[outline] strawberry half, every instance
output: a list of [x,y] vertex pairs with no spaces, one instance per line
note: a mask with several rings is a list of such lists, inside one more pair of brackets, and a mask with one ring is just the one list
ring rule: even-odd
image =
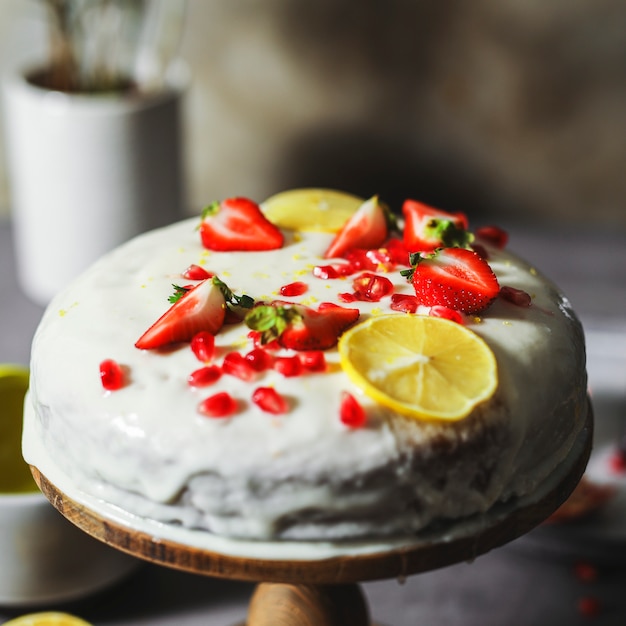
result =
[[187,291],[140,337],[135,346],[140,349],[154,349],[177,342],[190,341],[199,331],[208,331],[215,335],[220,329],[224,321],[226,310],[226,302],[223,292],[218,283],[208,278]]
[[262,333],[262,342],[267,343],[276,339],[282,347],[300,351],[323,350],[333,347],[337,342],[341,333],[358,320],[360,313],[358,309],[341,307],[332,303],[321,303],[317,310],[301,305],[275,302],[271,304],[257,306],[247,315],[245,321],[249,327]]
[[256,203],[246,198],[236,197],[214,202],[204,209],[200,226],[200,234],[202,243],[205,248],[217,251],[249,251],[268,250],[280,248],[283,244],[283,235],[279,228],[273,224],[265,217]]
[[337,234],[324,254],[324,258],[336,258],[341,257],[350,250],[357,248],[369,249],[380,247],[386,240],[388,231],[386,211],[383,205],[379,202],[378,197],[374,196],[362,204],[359,208],[346,222]]
[[417,254],[412,255],[413,269],[402,273],[412,281],[418,301],[424,306],[435,306],[440,305],[469,314],[480,312],[489,306],[499,293],[498,281],[489,264],[474,251],[462,248],[443,248],[430,255],[424,256]]
[[404,202],[402,209],[405,220],[403,239],[405,247],[411,252],[430,252],[440,247],[467,247],[474,237],[467,230],[469,221],[464,213],[449,213],[414,200],[409,199]]

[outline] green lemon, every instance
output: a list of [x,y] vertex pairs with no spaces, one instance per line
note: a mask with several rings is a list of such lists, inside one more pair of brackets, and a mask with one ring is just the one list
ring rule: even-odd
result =
[[38,490],[30,472],[29,467],[23,459],[21,451],[21,439],[23,419],[23,409],[24,399],[29,383],[29,372],[27,368],[17,365],[0,364],[0,494],[31,492]]

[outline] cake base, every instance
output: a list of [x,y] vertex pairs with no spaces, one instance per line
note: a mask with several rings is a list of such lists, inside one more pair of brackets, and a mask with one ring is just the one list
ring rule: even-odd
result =
[[550,516],[569,496],[583,475],[591,451],[593,427],[592,409],[590,402],[586,422],[568,456],[558,469],[532,496],[496,506],[483,515],[462,520],[434,529],[419,539],[407,538],[383,548],[382,544],[334,546],[324,544],[312,546],[290,545],[292,558],[282,558],[277,544],[256,545],[252,542],[230,542],[225,545],[241,544],[241,555],[194,545],[192,532],[181,535],[183,542],[172,540],[176,533],[165,524],[154,524],[108,507],[94,498],[87,504],[85,494],[68,488],[69,482],[60,487],[47,476],[47,467],[31,466],[34,477],[42,492],[67,519],[92,536],[118,549],[148,561],[194,573],[237,580],[261,582],[251,601],[247,626],[288,626],[292,625],[329,626],[348,623],[358,626],[366,626],[370,623],[366,603],[357,582],[406,576],[473,559],[526,533]]

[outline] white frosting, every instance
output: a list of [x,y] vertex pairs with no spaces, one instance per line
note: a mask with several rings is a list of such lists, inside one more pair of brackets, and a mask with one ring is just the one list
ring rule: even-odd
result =
[[[286,378],[274,370],[263,372],[253,384],[225,374],[212,387],[190,388],[186,377],[201,365],[186,343],[164,351],[143,351],[133,347],[137,339],[167,308],[173,284],[188,284],[180,275],[193,262],[215,273],[238,295],[247,294],[258,300],[286,299],[314,306],[323,301],[337,301],[337,293],[351,291],[351,280],[322,280],[311,276],[331,238],[319,233],[287,234],[284,248],[273,252],[215,253],[202,249],[194,218],[141,236],[103,258],[52,301],[35,336],[32,354],[30,396],[46,451],[85,490],[130,512],[223,535],[260,539],[334,539],[413,533],[441,517],[453,518],[487,510],[497,501],[532,491],[566,456],[587,411],[583,333],[566,299],[548,282],[518,258],[490,248],[490,263],[502,284],[522,289],[533,295],[532,307],[522,308],[498,298],[479,321],[468,320],[468,326],[484,338],[497,356],[499,379],[497,395],[467,420],[453,425],[407,422],[367,399],[342,373],[336,349],[326,352],[330,372]],[[239,412],[228,419],[209,419],[196,410],[201,399],[224,389],[239,401]],[[342,389],[357,395],[369,414],[366,427],[352,430],[339,423],[339,400]],[[290,401],[289,413],[270,417],[250,402],[253,389],[272,385]],[[216,337],[218,363],[228,351],[251,349],[245,325],[226,326]],[[129,371],[128,384],[116,392],[103,391],[99,375],[99,362],[112,357]],[[370,315],[390,312],[388,297],[377,303],[355,302],[345,306],[360,308],[362,321]],[[302,297],[284,298],[277,292],[282,285],[300,279],[310,287]],[[412,293],[412,288],[396,271],[386,274],[398,292]],[[446,457],[429,444],[447,440],[457,456]],[[471,446],[483,439],[488,460],[473,452]],[[489,462],[490,473],[484,485],[475,484]]]

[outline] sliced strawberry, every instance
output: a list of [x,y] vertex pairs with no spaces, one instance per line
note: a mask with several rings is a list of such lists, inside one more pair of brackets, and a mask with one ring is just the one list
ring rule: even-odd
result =
[[357,211],[346,222],[342,228],[337,234],[324,254],[324,258],[335,258],[340,257],[350,250],[356,248],[362,248],[367,249],[380,247],[386,239],[388,230],[386,212],[384,206],[379,202],[378,197],[374,196],[363,203]]
[[451,213],[435,208],[414,200],[408,199],[404,202],[402,209],[405,220],[403,239],[406,249],[410,252],[430,252],[440,247],[466,247],[472,239],[472,235],[467,231],[468,223],[466,215],[460,212]]
[[265,217],[256,203],[246,198],[237,197],[227,199],[220,202],[214,202],[204,209],[200,229],[201,241],[205,248],[218,251],[241,251],[268,250],[280,248],[283,244],[283,236],[281,231]]
[[190,341],[199,331],[207,331],[213,334],[217,333],[223,324],[226,310],[226,302],[221,287],[212,280],[204,280],[188,291],[181,297],[142,335],[135,345],[138,349],[153,349],[177,342]]
[[411,277],[418,301],[425,306],[443,306],[460,311],[466,314],[476,313],[485,309],[495,299],[499,292],[498,280],[487,262],[472,250],[461,248],[444,248],[428,256],[412,255],[414,264],[412,271],[403,274]]
[[266,343],[276,340],[282,347],[303,351],[328,349],[336,344],[341,333],[356,321],[360,314],[358,309],[346,308],[330,303],[321,303],[317,310],[301,305],[292,305],[280,302],[255,307],[245,318],[246,323],[249,327],[262,333],[262,341]]

